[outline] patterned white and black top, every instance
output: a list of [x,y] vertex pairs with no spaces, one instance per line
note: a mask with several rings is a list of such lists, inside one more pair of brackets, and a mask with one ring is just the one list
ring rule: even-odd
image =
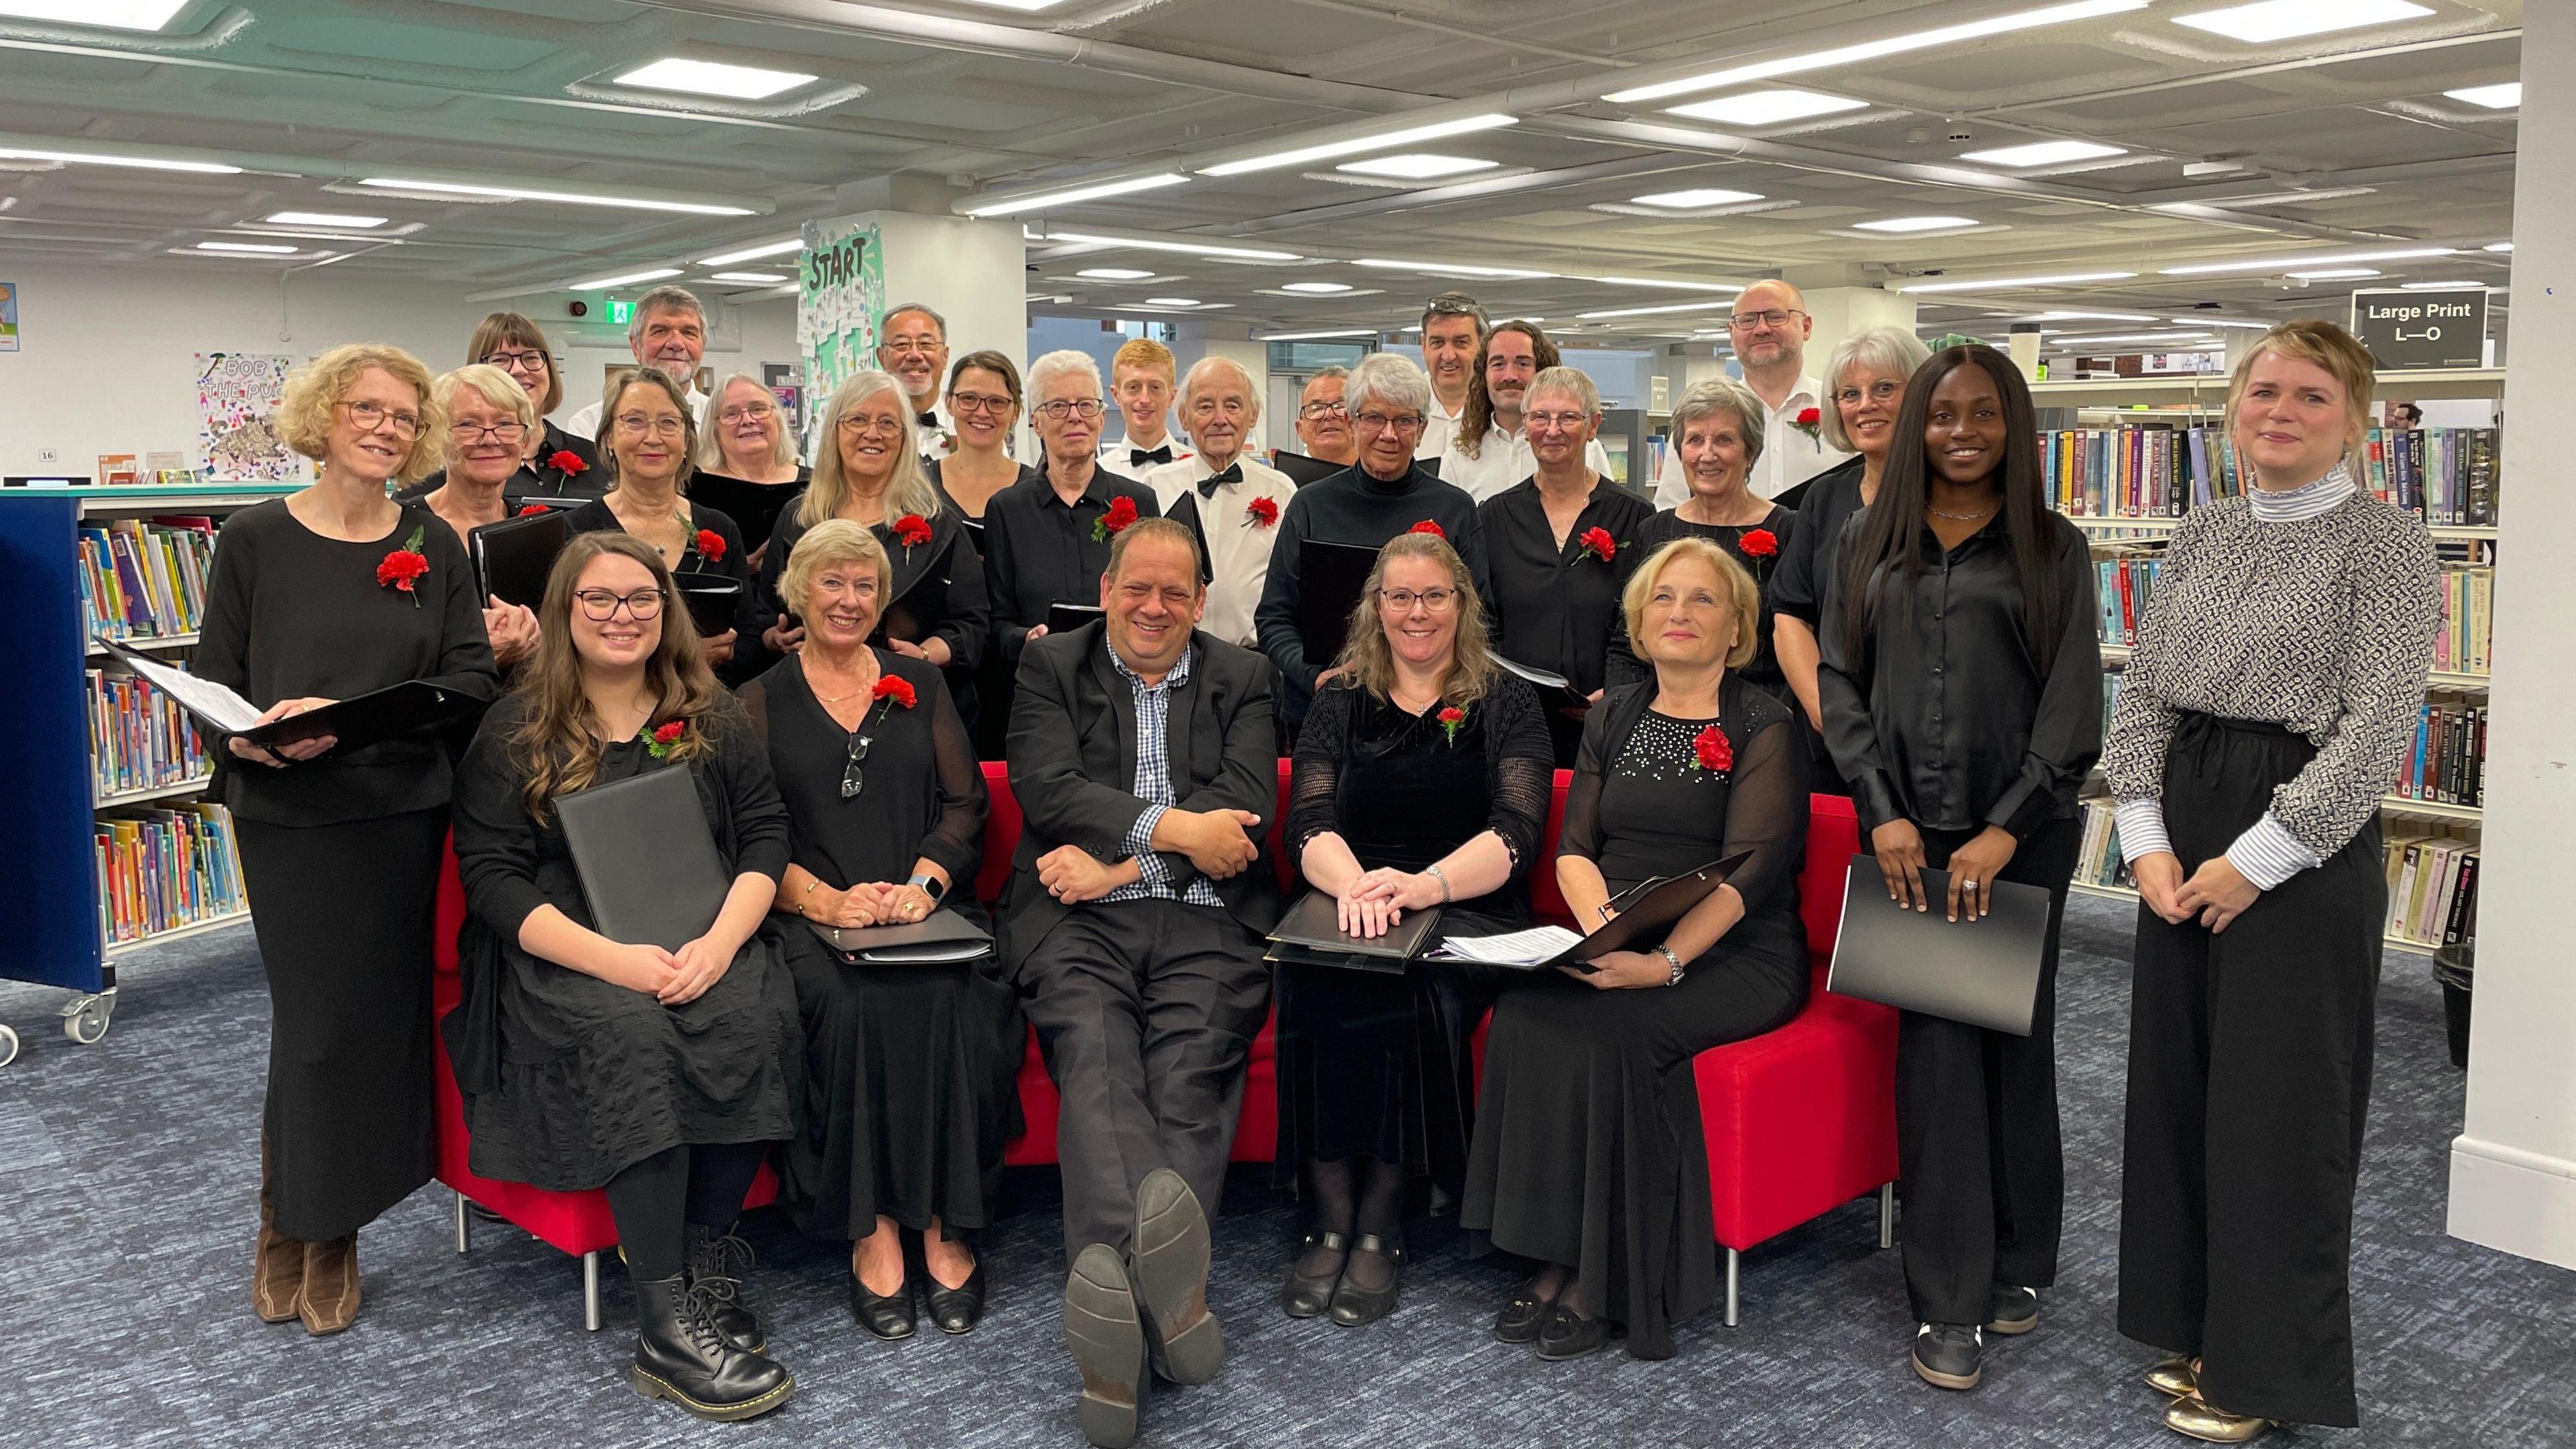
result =
[[2256,492],[2196,508],[2177,529],[2129,662],[2103,754],[2125,860],[2170,848],[2159,803],[2167,746],[2183,711],[2283,725],[2307,737],[2319,751],[2295,778],[2275,789],[2271,810],[2232,844],[2226,855],[2248,881],[2269,890],[2336,853],[2371,819],[2398,770],[2426,685],[2440,610],[2434,547],[2419,516],[2360,494],[2348,466],[2340,465],[2314,484],[2281,493]]

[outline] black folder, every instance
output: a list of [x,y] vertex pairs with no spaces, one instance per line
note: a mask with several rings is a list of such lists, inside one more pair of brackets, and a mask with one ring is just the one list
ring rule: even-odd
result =
[[1377,548],[1311,539],[1304,543],[1299,565],[1299,599],[1298,626],[1306,661],[1318,670],[1333,666],[1346,642],[1350,621],[1378,556]]
[[335,758],[384,741],[425,736],[477,719],[489,701],[421,680],[411,680],[261,725],[242,728],[258,709],[229,688],[196,679],[172,661],[133,649],[117,640],[96,640],[194,717],[216,730],[229,732],[248,742],[271,749],[325,736],[336,736],[334,745],[315,759]]
[[479,526],[468,532],[467,543],[477,582],[487,604],[500,601],[536,609],[542,604],[553,566],[570,538],[567,514],[550,510]]
[[1992,911],[1982,919],[1951,922],[1945,913],[1949,873],[1925,867],[1920,874],[1928,912],[1891,900],[1876,856],[1855,853],[1848,869],[1843,910],[1827,984],[1836,993],[2024,1037],[2030,1035],[2050,916],[2050,892],[2035,886],[1999,881],[1991,886]]
[[510,507],[517,508],[534,505],[553,511],[568,511],[599,500],[599,496],[579,495],[548,495],[531,493],[520,495],[512,495],[509,499]]
[[1300,487],[1347,470],[1351,465],[1336,463],[1283,449],[1274,450],[1271,461],[1273,466]]
[[1105,618],[1105,610],[1100,606],[1058,602],[1050,605],[1045,625],[1050,635],[1066,633]]
[[555,802],[594,926],[599,933],[620,943],[656,945],[674,951],[708,932],[720,913],[731,886],[701,805],[693,774],[686,766],[668,765],[635,776],[558,797]]
[[937,910],[925,921],[862,927],[835,927],[806,922],[825,943],[848,959],[867,964],[941,963],[974,960],[990,953],[992,937],[956,911]]
[[681,571],[673,575],[680,599],[701,637],[713,638],[736,628],[742,594],[741,581],[723,575],[699,571]]
[[1336,897],[1318,890],[1309,890],[1268,935],[1273,947],[1264,959],[1293,964],[1316,964],[1400,974],[1434,940],[1441,912],[1437,909],[1409,913],[1385,934],[1372,939],[1346,933],[1339,929]]

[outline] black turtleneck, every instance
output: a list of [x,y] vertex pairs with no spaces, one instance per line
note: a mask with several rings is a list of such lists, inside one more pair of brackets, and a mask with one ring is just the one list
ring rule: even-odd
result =
[[1302,719],[1317,677],[1331,660],[1308,661],[1298,627],[1302,549],[1308,539],[1376,548],[1425,520],[1437,523],[1468,565],[1480,594],[1490,599],[1489,579],[1474,499],[1462,489],[1443,482],[1418,464],[1400,479],[1382,480],[1358,465],[1298,489],[1283,513],[1255,623],[1259,642],[1280,673],[1277,707],[1291,723]]

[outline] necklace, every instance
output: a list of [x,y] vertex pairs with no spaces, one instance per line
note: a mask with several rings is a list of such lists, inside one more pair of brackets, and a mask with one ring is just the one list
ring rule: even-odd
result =
[[1992,505],[1978,512],[1972,513],[1958,513],[1932,508],[1927,503],[1926,510],[1931,516],[1954,521],[1982,521],[1992,516],[1999,505]]
[[876,684],[877,670],[868,670],[866,682],[847,692],[835,695],[826,695],[817,687],[814,672],[809,667],[806,672],[808,686],[819,702],[827,705],[846,701],[868,692]]

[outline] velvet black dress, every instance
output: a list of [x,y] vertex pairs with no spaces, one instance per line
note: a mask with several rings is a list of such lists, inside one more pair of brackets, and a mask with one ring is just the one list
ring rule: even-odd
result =
[[[786,1201],[804,1232],[843,1243],[874,1233],[880,1214],[918,1231],[936,1217],[945,1228],[969,1231],[989,1225],[1006,1140],[1017,1106],[1015,1083],[1027,1036],[1016,993],[992,955],[967,963],[847,965],[800,916],[776,915],[804,1026],[805,1083],[798,1123],[786,1155]],[[856,796],[840,793],[853,738],[814,696],[796,655],[744,686],[739,697],[767,746],[790,819],[792,860],[830,888],[907,880],[924,857],[944,868],[953,885],[941,904],[990,929],[973,897],[988,801],[983,776],[937,669],[880,648],[879,670],[914,686],[913,709],[888,700],[872,705],[859,733],[869,740]]]
[[[1501,673],[1451,737],[1432,710],[1419,717],[1355,687],[1328,687],[1318,695],[1296,746],[1286,835],[1294,859],[1317,834],[1338,833],[1363,867],[1419,871],[1488,829],[1500,836],[1515,866],[1509,881],[1496,891],[1441,907],[1441,936],[1497,934],[1528,925],[1527,866],[1537,858],[1554,779],[1547,735],[1534,691],[1517,677]],[[1454,1195],[1464,1172],[1475,1090],[1470,1038],[1495,994],[1494,974],[1471,966],[1415,964],[1401,975],[1313,966],[1282,966],[1277,984],[1276,1076],[1279,1101],[1275,1171],[1281,1185],[1293,1185],[1305,1160],[1339,1161],[1358,1155],[1404,1166]]]
[[[531,708],[520,692],[496,705],[458,770],[454,844],[469,914],[458,943],[462,999],[442,1024],[471,1134],[470,1165],[477,1175],[563,1192],[598,1187],[629,1166],[677,1145],[764,1143],[788,1138],[803,1059],[796,999],[776,922],[764,921],[706,993],[680,1006],[531,955],[518,942],[528,915],[549,904],[585,928],[593,923],[557,812],[535,820],[524,802],[525,775],[507,742]],[[714,709],[690,727],[704,730],[714,748],[693,761],[655,760],[641,739],[606,744],[595,783],[604,784],[657,769],[688,768],[726,871],[779,877],[789,859],[789,825],[764,750],[739,705],[721,694]]]
[[[1809,994],[1810,970],[1796,890],[1808,815],[1803,749],[1782,705],[1731,673],[1721,687],[1718,721],[1672,719],[1650,711],[1655,685],[1615,690],[1592,713],[1569,794],[1559,851],[1595,861],[1613,894],[1656,876],[1686,871],[1741,849],[1754,854],[1730,880],[1745,898],[1745,916],[1688,968],[1680,986],[1603,990],[1558,973],[1518,978],[1502,991],[1493,1016],[1460,1223],[1486,1244],[1541,1262],[1574,1265],[1592,1311],[1626,1325],[1630,1355],[1649,1360],[1672,1355],[1671,1326],[1705,1309],[1718,1290],[1714,1227],[1693,1058],[1699,1051],[1774,1029],[1795,1017]],[[1701,767],[1695,737],[1714,722],[1734,752],[1729,769]]]

